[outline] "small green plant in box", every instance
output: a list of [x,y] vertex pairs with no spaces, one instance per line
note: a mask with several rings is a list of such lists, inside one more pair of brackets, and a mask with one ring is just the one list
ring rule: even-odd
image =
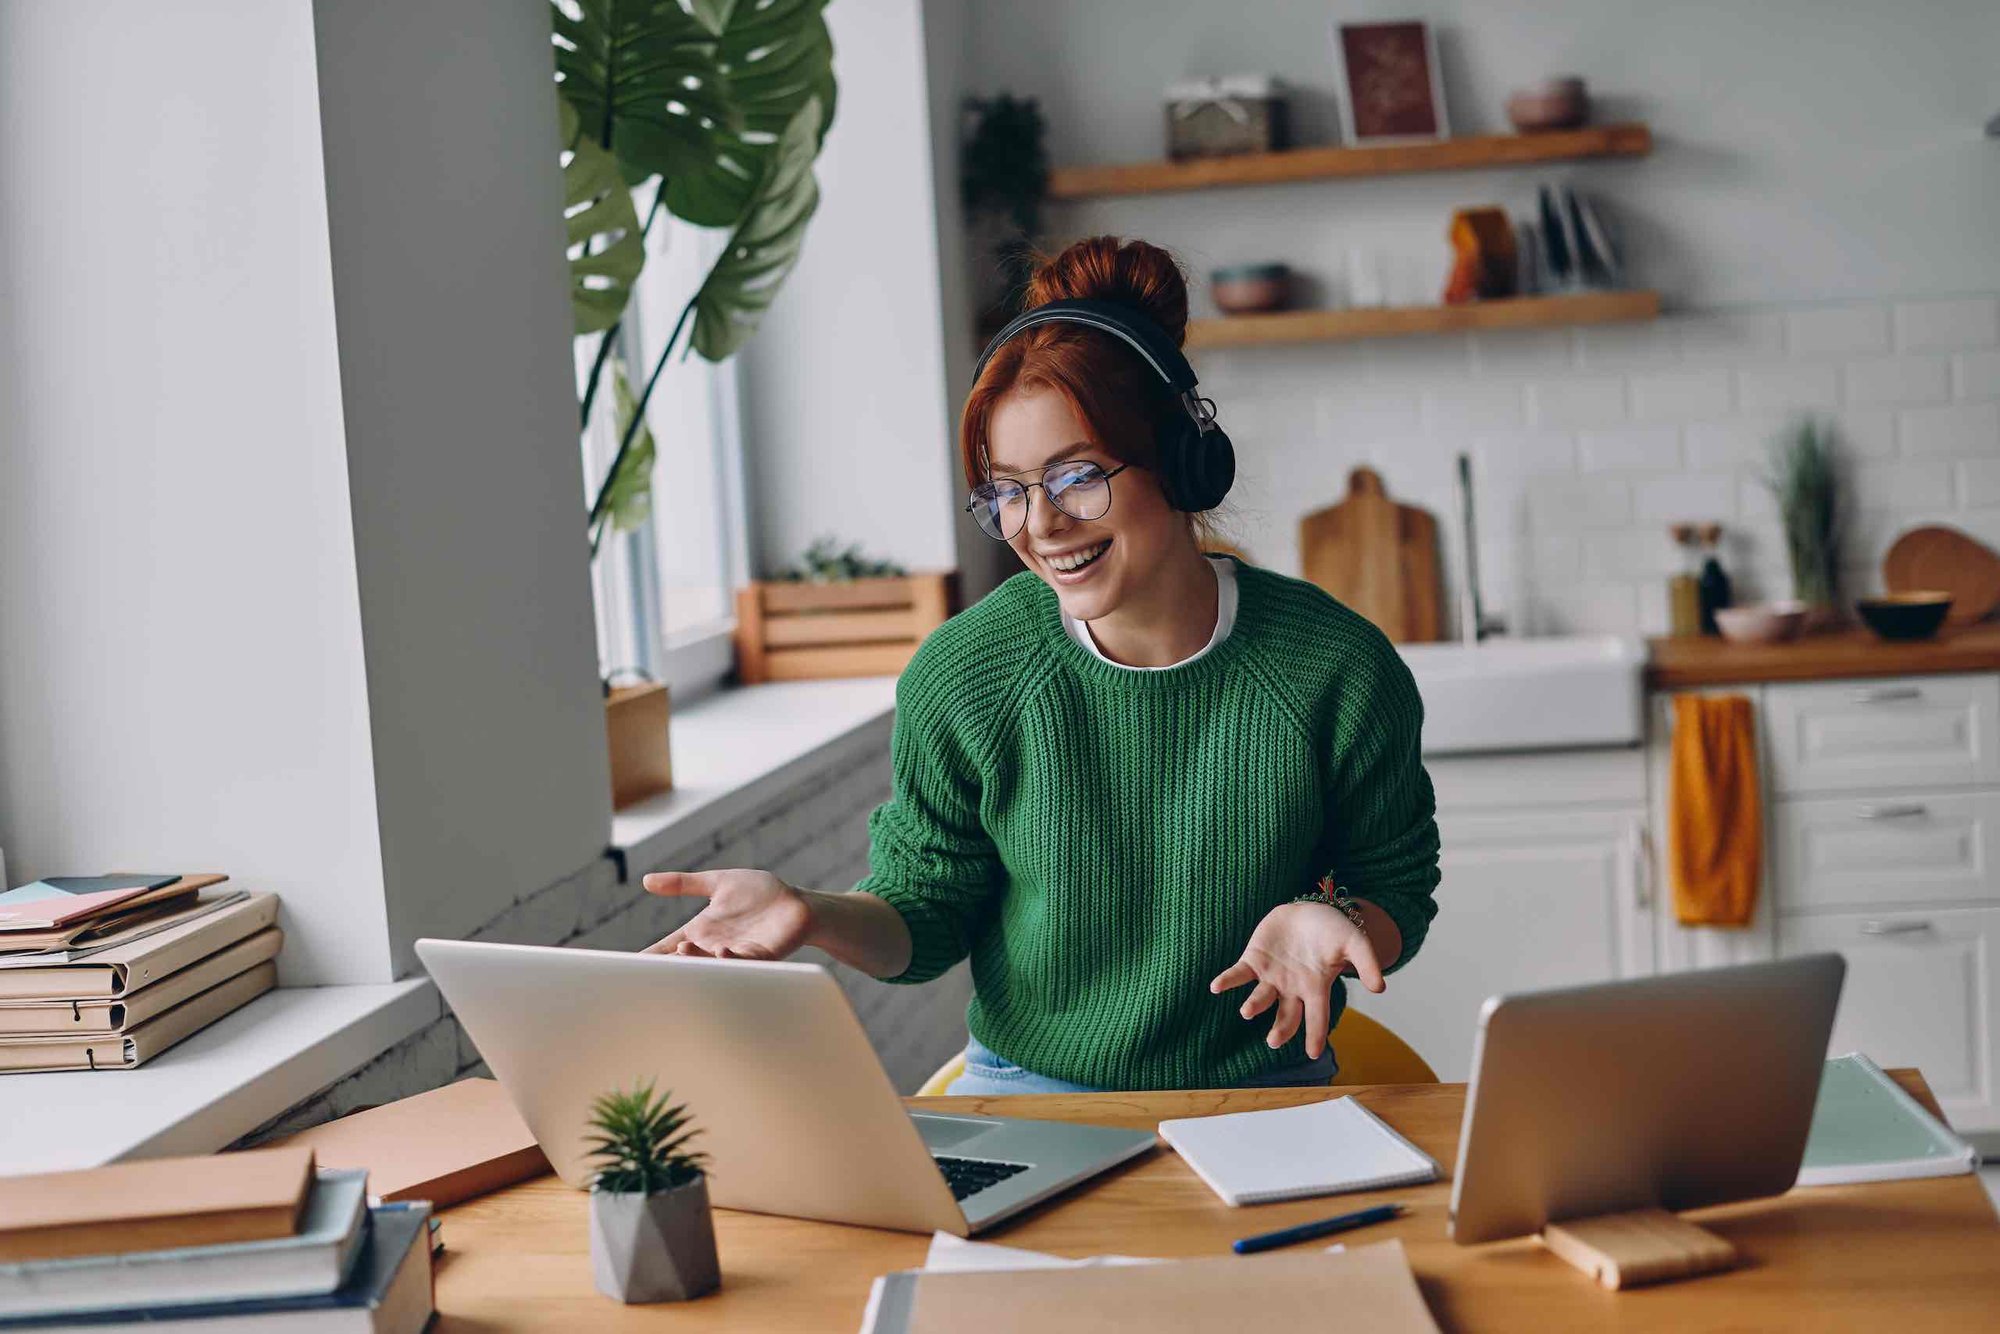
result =
[[683,1300],[707,1293],[720,1283],[706,1179],[706,1156],[687,1147],[698,1134],[684,1105],[673,1104],[648,1081],[627,1092],[611,1091],[594,1100],[588,1124],[589,1157],[595,1167],[591,1198],[591,1247],[596,1286],[607,1295],[629,1303]]

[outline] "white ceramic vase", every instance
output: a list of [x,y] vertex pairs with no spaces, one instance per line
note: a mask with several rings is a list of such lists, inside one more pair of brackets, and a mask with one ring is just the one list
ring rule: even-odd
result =
[[681,1186],[653,1194],[592,1191],[590,1198],[590,1237],[595,1286],[605,1295],[631,1304],[686,1300],[705,1294],[719,1286],[719,1268],[705,1174]]

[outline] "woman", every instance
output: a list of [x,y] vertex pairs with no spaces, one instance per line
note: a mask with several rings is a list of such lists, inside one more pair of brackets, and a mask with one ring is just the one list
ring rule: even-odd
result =
[[[851,894],[805,891],[755,869],[647,875],[651,893],[708,896],[707,907],[651,950],[728,958],[779,959],[808,944],[888,982],[922,983],[970,956],[974,983],[966,1070],[951,1093],[1156,1089],[1325,1083],[1336,1069],[1327,1038],[1344,1005],[1343,970],[1372,991],[1414,954],[1435,911],[1438,845],[1431,785],[1419,758],[1420,703],[1409,671],[1375,627],[1309,584],[1201,551],[1205,520],[1231,472],[1190,483],[1176,434],[1201,428],[1194,450],[1228,450],[1199,399],[1177,395],[1166,367],[1186,335],[1187,289],[1173,259],[1145,242],[1083,240],[1042,265],[1028,289],[1031,307],[1080,298],[1112,303],[1119,336],[1060,306],[988,349],[962,417],[960,449],[973,512],[989,535],[1009,542],[1026,569],[928,637],[898,682],[891,798],[870,816],[871,872]],[[1164,339],[1166,351],[1149,362],[1146,338]]]

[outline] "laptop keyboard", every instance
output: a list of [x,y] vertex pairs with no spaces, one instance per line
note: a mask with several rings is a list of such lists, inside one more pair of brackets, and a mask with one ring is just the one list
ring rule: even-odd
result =
[[943,1173],[956,1199],[963,1200],[978,1192],[1027,1170],[1030,1165],[1025,1164],[934,1155],[934,1161]]

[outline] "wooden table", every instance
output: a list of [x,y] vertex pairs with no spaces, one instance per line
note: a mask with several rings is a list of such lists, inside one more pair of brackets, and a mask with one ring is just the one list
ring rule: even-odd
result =
[[[1688,1215],[1737,1245],[1744,1263],[1732,1273],[1621,1293],[1606,1292],[1528,1239],[1461,1249],[1444,1236],[1449,1183],[1232,1210],[1222,1204],[1170,1150],[1160,1148],[986,1235],[985,1239],[1062,1254],[1213,1255],[1237,1237],[1389,1199],[1409,1206],[1405,1218],[1354,1234],[1359,1241],[1401,1237],[1431,1308],[1444,1330],[1604,1331],[1734,1329],[1851,1330],[1895,1334],[2000,1328],[2000,1219],[1975,1176],[1808,1190]],[[725,1211],[716,1213],[723,1289],[693,1303],[628,1308],[596,1295],[590,1283],[585,1196],[548,1175],[446,1211],[438,1280],[439,1334],[588,1330],[857,1331],[872,1280],[887,1270],[920,1266],[929,1241],[923,1236]],[[1152,1128],[1162,1118],[1292,1105],[1330,1095],[1328,1090],[1289,1090],[910,1099],[913,1106]],[[1455,1160],[1465,1087],[1454,1085],[1367,1086],[1330,1092],[1355,1096],[1450,1169]],[[1894,1074],[1935,1112],[1936,1104],[1915,1071]]]

